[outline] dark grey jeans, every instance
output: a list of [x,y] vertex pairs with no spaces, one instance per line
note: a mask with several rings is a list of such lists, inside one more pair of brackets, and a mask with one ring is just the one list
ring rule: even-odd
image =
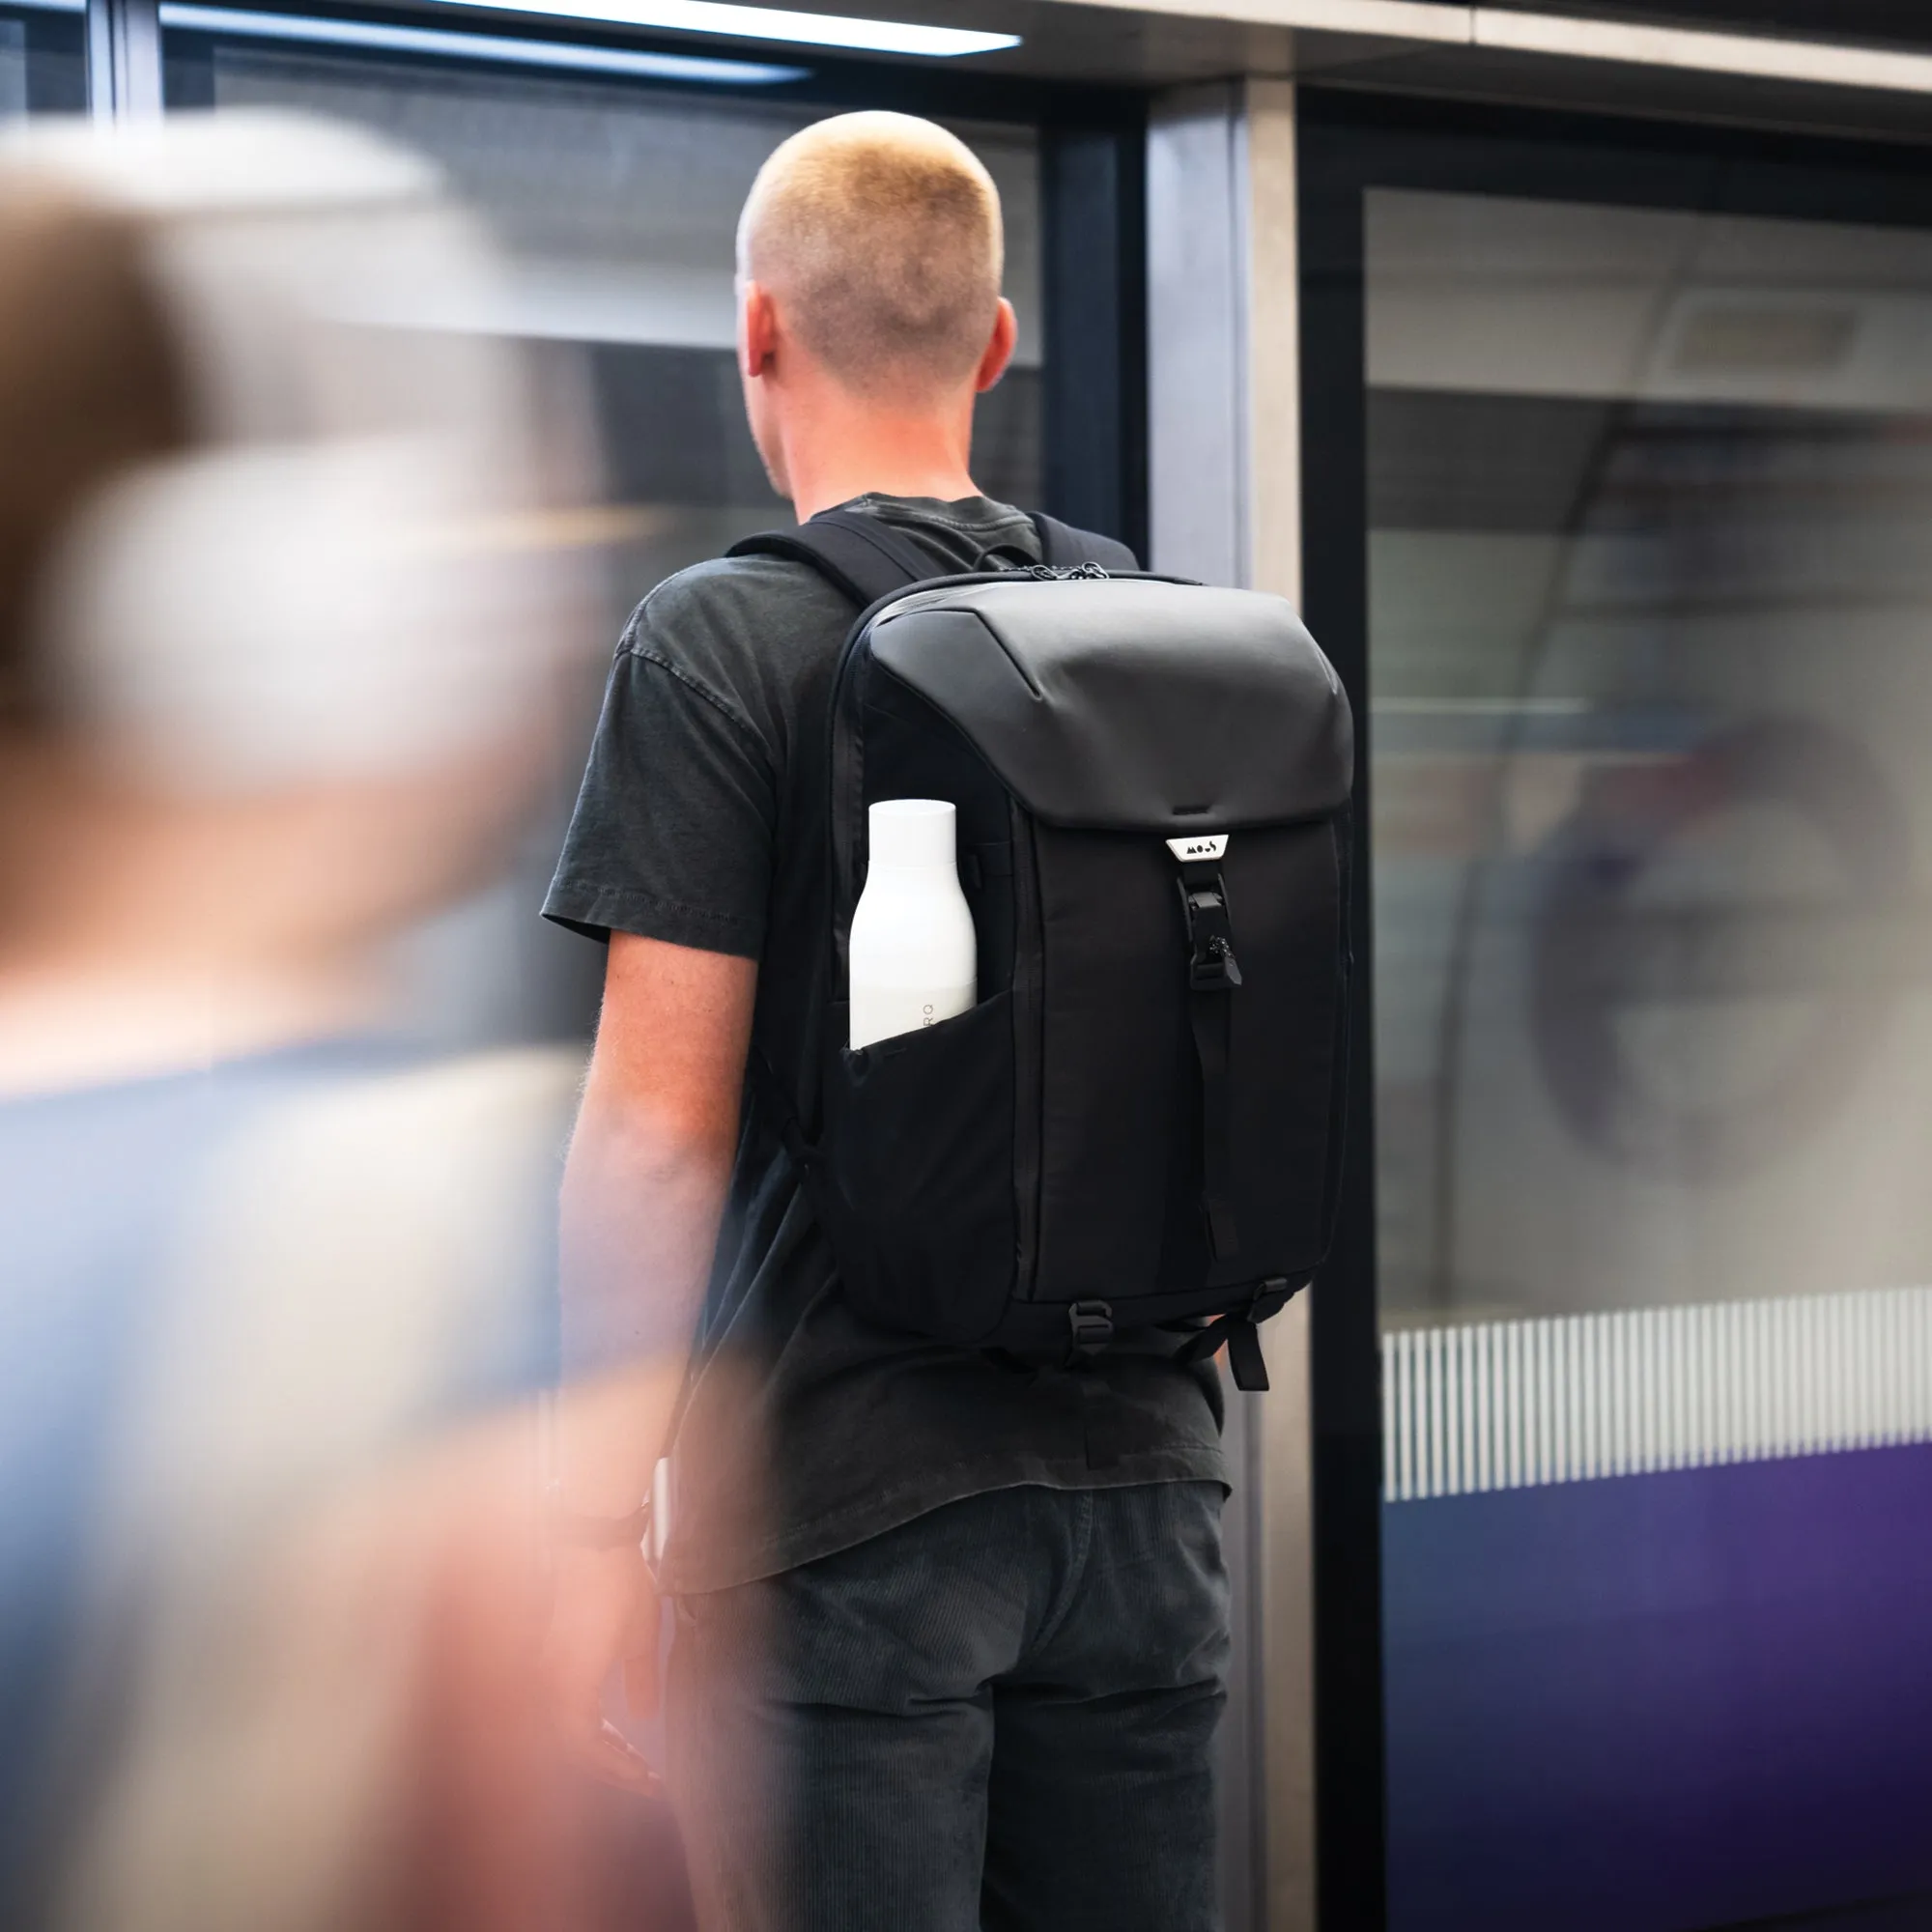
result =
[[701,1923],[711,1932],[1210,1932],[1217,1925],[1212,1744],[1225,1698],[1229,1597],[1220,1546],[1221,1489],[1206,1482],[1093,1491],[1006,1490],[955,1502],[852,1548],[762,1582],[679,1601],[668,1695],[671,1770]]

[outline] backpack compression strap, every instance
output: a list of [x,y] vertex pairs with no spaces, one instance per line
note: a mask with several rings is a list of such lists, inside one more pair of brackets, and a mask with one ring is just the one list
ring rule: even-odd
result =
[[1259,1323],[1279,1311],[1305,1284],[1293,1283],[1285,1277],[1266,1278],[1256,1285],[1247,1303],[1220,1316],[1207,1327],[1194,1333],[1173,1357],[1179,1362],[1202,1361],[1225,1344],[1236,1387],[1244,1391],[1264,1392],[1270,1387],[1258,1331]]

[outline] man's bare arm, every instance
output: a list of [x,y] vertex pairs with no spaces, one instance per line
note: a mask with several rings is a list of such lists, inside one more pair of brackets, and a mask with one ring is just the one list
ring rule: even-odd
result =
[[735,1148],[756,976],[753,961],[620,933],[611,937],[602,1015],[562,1189],[562,1282],[565,1359],[572,1380],[588,1381],[614,1371],[662,1370],[672,1384],[661,1403],[628,1410],[623,1424],[570,1431],[562,1443],[561,1477],[569,1509],[588,1515],[623,1515],[638,1505],[665,1441],[670,1410],[707,1281]]
[[[734,1155],[756,979],[753,961],[629,935],[612,934],[598,1037],[563,1179],[561,1241],[566,1392],[558,1406],[557,1448],[562,1508],[579,1517],[619,1518],[639,1507],[661,1457],[706,1284]],[[600,1688],[640,1626],[648,1584],[636,1551],[564,1548],[558,1553],[550,1657],[565,1721],[582,1737],[596,1737]]]

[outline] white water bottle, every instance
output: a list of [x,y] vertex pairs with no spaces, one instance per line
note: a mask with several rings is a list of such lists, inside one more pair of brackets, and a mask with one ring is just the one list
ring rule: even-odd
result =
[[904,798],[874,803],[868,812],[869,866],[854,914],[849,937],[850,1045],[854,1049],[927,1026],[970,1009],[977,998],[975,927],[955,870],[956,812],[952,802]]

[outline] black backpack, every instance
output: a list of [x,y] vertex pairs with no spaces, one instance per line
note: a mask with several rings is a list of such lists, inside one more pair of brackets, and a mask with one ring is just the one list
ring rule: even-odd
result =
[[[1194,1330],[1179,1352],[1193,1359],[1227,1342],[1237,1386],[1266,1388],[1256,1326],[1307,1283],[1328,1248],[1335,1214],[1345,1074],[1351,714],[1336,674],[1284,600],[1141,573],[1124,547],[1037,517],[1046,562],[938,578],[917,539],[865,513],[835,511],[732,548],[807,562],[861,607],[835,676],[830,721],[829,994],[813,1016],[821,1070],[816,1119],[803,1123],[763,1068],[854,1306],[884,1326],[1036,1361],[1079,1363],[1131,1328]],[[966,1013],[853,1052],[847,1045],[845,942],[866,871],[868,804],[895,797],[941,798],[956,805],[960,877],[978,928],[978,1004]]]

